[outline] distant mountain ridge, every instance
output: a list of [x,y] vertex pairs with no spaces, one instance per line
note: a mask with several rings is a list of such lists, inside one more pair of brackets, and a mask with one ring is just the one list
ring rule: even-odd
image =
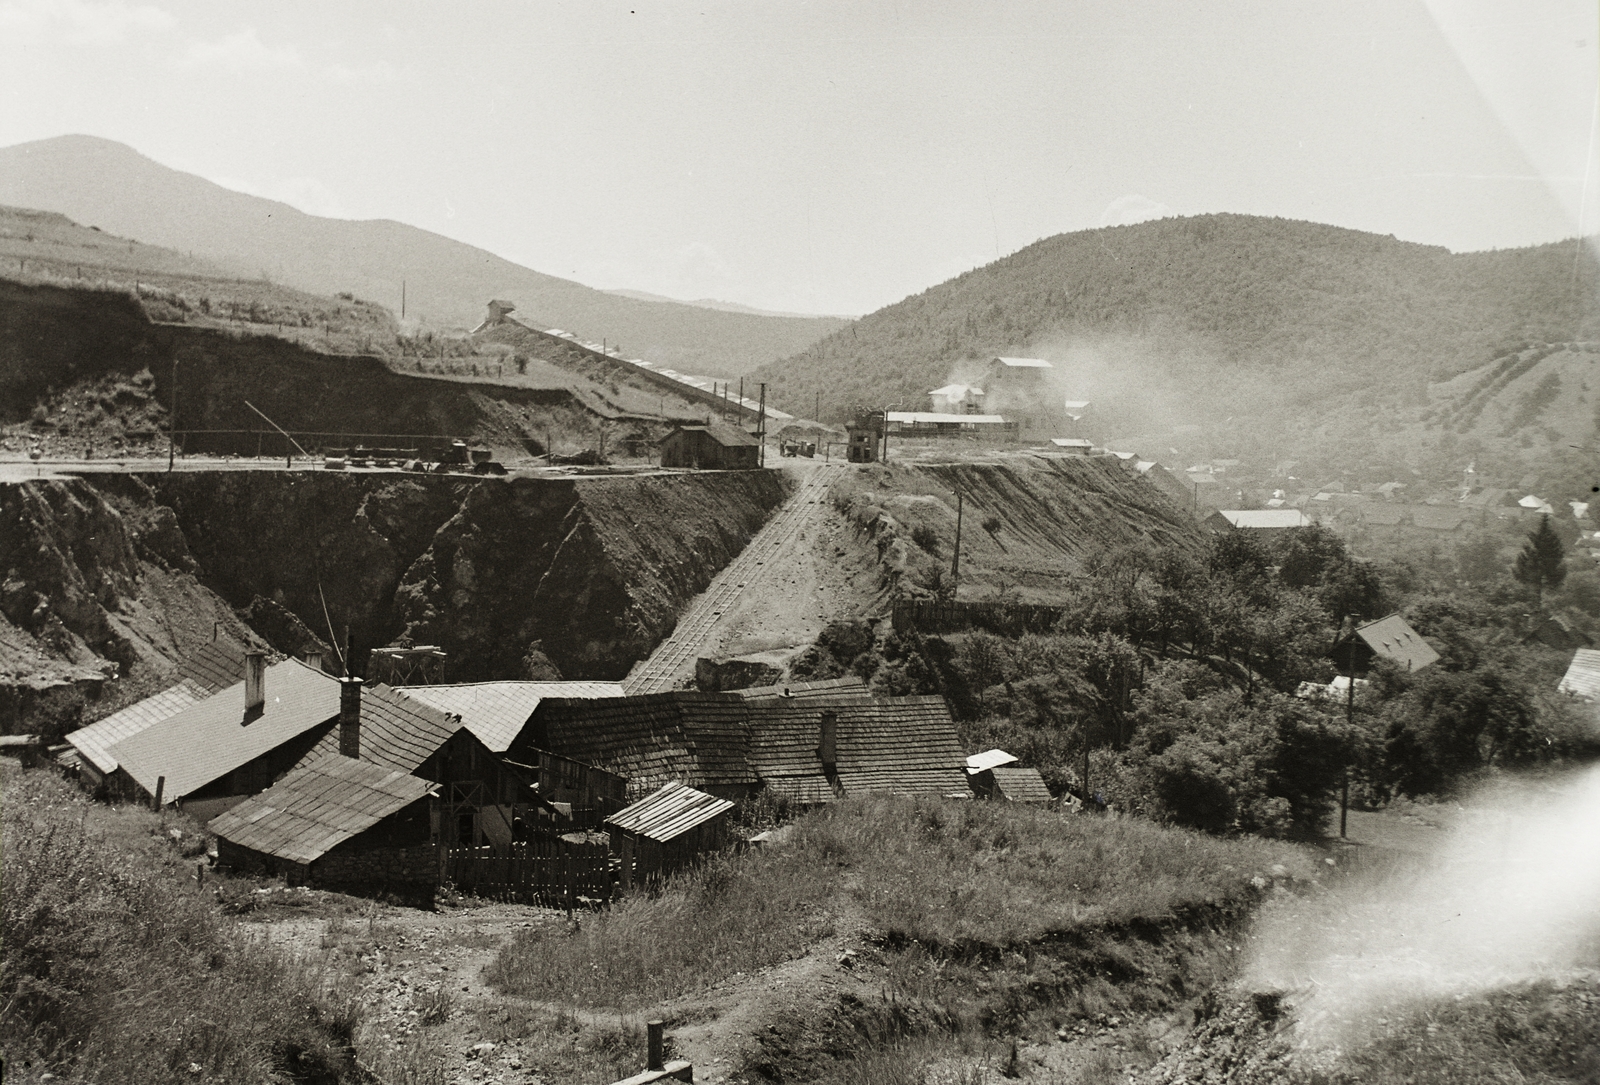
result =
[[349,221],[312,216],[280,202],[231,191],[197,176],[165,167],[118,142],[77,134],[0,148],[0,203],[49,211],[140,241],[193,254],[248,278],[265,277],[323,295],[343,291],[396,308],[404,279],[408,314],[437,323],[473,326],[491,297],[513,301],[523,319],[621,345],[625,352],[684,370],[738,375],[762,363],[794,353],[847,322],[827,317],[785,317],[721,311],[682,303],[645,301],[624,297],[528,269],[469,245],[390,220]]
[[[1431,387],[1482,366],[1511,343],[1591,341],[1600,337],[1600,271],[1592,245],[1571,241],[1519,249],[1464,254],[1325,224],[1219,213],[1056,235],[873,313],[791,357],[758,370],[775,402],[789,410],[821,396],[823,415],[837,419],[856,406],[926,405],[928,390],[977,372],[992,354],[1034,355],[1056,362],[1063,394],[1093,401],[1088,436],[1138,440],[1164,453],[1166,444],[1206,444],[1216,454],[1282,449],[1282,456],[1392,454],[1398,429],[1400,446],[1423,439]],[[1179,425],[1199,425],[1206,441],[1166,440]]]
[[714,299],[682,300],[649,292],[624,288],[612,288],[604,292],[617,296],[642,301],[682,304],[719,311],[756,315],[810,319],[818,316],[845,321],[857,318],[830,314],[807,314],[770,310]]

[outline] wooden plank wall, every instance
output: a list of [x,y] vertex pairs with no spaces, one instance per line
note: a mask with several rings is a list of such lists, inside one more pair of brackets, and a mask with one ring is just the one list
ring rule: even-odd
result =
[[455,847],[447,849],[446,875],[458,889],[481,896],[510,899],[561,907],[576,904],[580,898],[598,902],[609,902],[613,895],[613,872],[609,848],[604,844],[572,844],[558,839],[541,838],[512,844],[506,849]]

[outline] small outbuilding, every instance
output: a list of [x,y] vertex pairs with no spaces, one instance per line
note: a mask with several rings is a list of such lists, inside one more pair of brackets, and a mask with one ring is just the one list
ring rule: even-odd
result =
[[281,875],[292,884],[370,893],[381,892],[430,903],[438,881],[439,866],[430,823],[430,799],[436,787],[410,774],[349,757],[332,756],[294,770],[275,785],[214,818],[207,827],[217,838],[219,863],[233,870]]
[[735,803],[697,790],[677,781],[666,785],[608,818],[604,824],[610,832],[612,852],[621,858],[621,885],[626,890],[636,884],[657,880],[689,865],[705,854],[725,846],[732,837],[728,816]]
[[1594,644],[1593,638],[1574,626],[1563,616],[1549,615],[1539,622],[1531,632],[1522,639],[1524,644],[1539,643],[1551,648],[1565,651],[1581,648],[1593,648]]
[[1408,671],[1420,670],[1438,660],[1441,656],[1398,613],[1357,626],[1339,639],[1330,653],[1336,664],[1348,674],[1365,671],[1376,658],[1385,659]]
[[969,786],[976,797],[993,801],[1007,801],[1041,805],[1052,803],[1054,799],[1037,768],[1018,766],[1016,757],[1002,750],[995,749],[967,757],[967,774]]
[[1600,699],[1600,650],[1576,649],[1573,658],[1557,689],[1580,700],[1593,702]]
[[678,427],[662,441],[659,447],[660,467],[687,468],[718,470],[753,470],[760,466],[760,444],[754,436],[734,426],[713,422],[707,424],[683,425]]

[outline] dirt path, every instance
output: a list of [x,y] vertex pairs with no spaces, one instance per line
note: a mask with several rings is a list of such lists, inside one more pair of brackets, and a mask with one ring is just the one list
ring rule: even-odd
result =
[[872,588],[870,571],[854,556],[843,527],[828,502],[828,488],[848,467],[802,461],[783,467],[801,476],[798,490],[740,553],[685,610],[671,636],[647,659],[638,664],[623,684],[630,694],[657,692],[681,687],[692,675],[696,658],[704,656],[772,652],[780,656],[798,645],[809,644],[828,621],[860,607],[864,591],[869,598]]

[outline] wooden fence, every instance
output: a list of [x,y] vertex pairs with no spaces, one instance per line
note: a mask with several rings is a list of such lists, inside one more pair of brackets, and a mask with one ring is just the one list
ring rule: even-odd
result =
[[926,633],[954,632],[976,628],[1007,635],[1016,635],[1026,632],[1046,632],[1052,629],[1064,614],[1064,608],[1046,605],[969,602],[938,602],[903,601],[893,604],[892,623],[897,632],[914,630]]
[[555,838],[540,838],[499,849],[484,847],[449,847],[446,860],[446,877],[460,890],[487,897],[502,898],[569,908],[583,902],[609,902],[613,895],[613,864],[607,844],[575,844]]

